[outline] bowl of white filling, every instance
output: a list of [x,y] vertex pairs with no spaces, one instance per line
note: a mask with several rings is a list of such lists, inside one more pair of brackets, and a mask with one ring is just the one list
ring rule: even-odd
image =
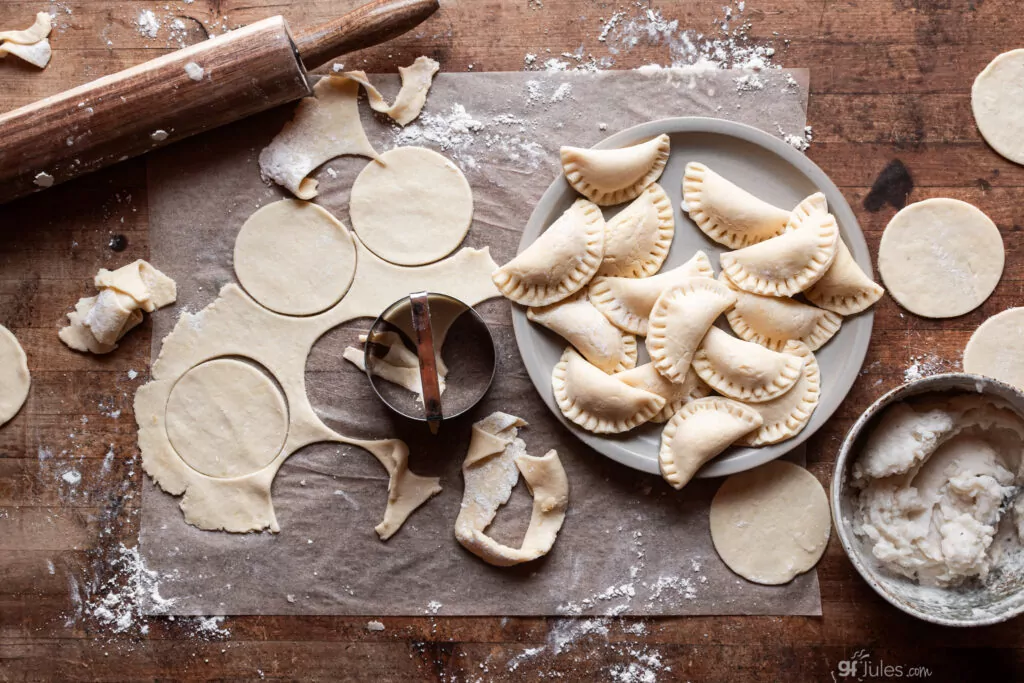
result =
[[1024,612],[1024,497],[1018,494],[1024,484],[1024,393],[1004,383],[972,374],[944,374],[913,381],[881,397],[855,423],[842,443],[831,485],[831,508],[841,544],[859,573],[887,601],[911,615],[935,623],[952,626],[980,626],[1004,621]]

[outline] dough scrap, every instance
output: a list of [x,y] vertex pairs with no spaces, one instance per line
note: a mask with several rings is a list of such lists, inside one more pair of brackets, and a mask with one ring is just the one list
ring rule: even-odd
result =
[[285,441],[288,429],[287,406],[280,392],[269,378],[252,365],[236,359],[216,359],[192,368],[173,387],[168,400],[165,417],[169,439],[177,454],[193,469],[214,478],[233,478],[253,473],[267,466],[278,454]]
[[425,56],[420,56],[408,67],[398,67],[402,83],[401,88],[393,104],[388,105],[378,90],[369,81],[364,71],[345,72],[345,76],[359,83],[365,88],[370,106],[375,111],[386,114],[403,127],[418,117],[425,103],[434,76],[439,69],[439,62]]
[[694,356],[702,340],[718,316],[735,304],[736,296],[729,288],[710,278],[694,278],[689,281],[665,291],[657,300],[651,313],[649,331],[646,341],[646,347],[653,363],[660,373],[673,382],[684,382]]
[[775,351],[781,351],[791,339],[803,342],[813,351],[818,349],[831,339],[839,330],[842,324],[842,317],[834,312],[817,308],[789,298],[761,296],[735,288],[724,274],[718,279],[732,288],[737,297],[737,304],[726,313],[727,320],[737,336],[746,341],[756,343]]
[[470,230],[473,213],[473,195],[469,184],[462,172],[452,161],[430,149],[409,146],[391,149],[380,156],[380,163],[369,162],[358,175],[352,187],[349,208],[353,229],[365,246],[382,258],[393,263],[410,266],[434,262],[454,252]]
[[971,101],[974,118],[981,134],[989,145],[1002,156],[1018,164],[1024,164],[1024,128],[1021,124],[1020,113],[1024,108],[1024,91],[1021,87],[1021,79],[1024,72],[1024,50],[1016,49],[1001,54],[994,58],[976,78],[972,87]]
[[285,199],[264,206],[251,215],[241,227],[235,242],[233,263],[236,275],[243,288],[262,305],[278,313],[299,316],[319,313],[338,303],[350,286],[356,269],[356,249],[352,236],[344,225],[326,210],[317,205],[294,199]]
[[134,299],[142,311],[151,312],[176,302],[176,285],[173,280],[144,260],[141,259],[113,271],[101,268],[94,279],[94,285],[99,289],[112,289],[125,294]]
[[796,340],[786,343],[785,352],[802,360],[801,376],[791,389],[781,396],[765,402],[749,404],[762,416],[763,424],[759,429],[739,439],[736,444],[754,447],[778,443],[789,439],[800,433],[809,421],[820,400],[820,370],[817,361],[808,345]]
[[13,43],[23,45],[30,45],[41,42],[49,36],[52,29],[52,21],[49,13],[45,12],[38,12],[33,25],[27,29],[23,30],[0,31],[0,43]]
[[[370,373],[390,382],[401,386],[418,395],[418,400],[423,403],[423,391],[418,356],[404,344],[399,335],[393,332],[385,332],[379,336],[378,343],[388,345],[387,353],[370,366]],[[358,349],[352,346],[344,348],[343,357],[362,371],[367,372],[364,349]],[[443,395],[446,385],[447,366],[438,361],[436,365],[440,394]],[[366,344],[367,335],[359,335],[359,342]],[[440,360],[440,346],[438,342],[436,354]]]
[[31,382],[25,353],[15,336],[5,327],[0,324],[0,428],[18,413],[28,397]]
[[684,208],[700,230],[717,242],[733,249],[739,249],[782,234],[790,217],[790,211],[784,210],[761,200],[724,178],[700,162],[691,162],[686,165],[682,186]]
[[836,256],[839,231],[835,218],[827,212],[824,195],[818,193],[806,199],[794,210],[789,229],[784,234],[738,250],[721,254],[720,263],[728,278],[739,288],[752,293],[773,296],[792,296],[807,289],[821,278],[832,264]]
[[359,83],[346,77],[330,76],[319,80],[313,88],[313,96],[302,99],[297,106],[293,117],[260,153],[259,164],[263,178],[281,185],[300,199],[310,200],[317,195],[318,181],[307,176],[330,159],[345,155],[356,155],[378,160],[379,156],[370,143],[363,129],[358,110]]
[[546,306],[571,296],[588,284],[600,266],[604,251],[605,222],[599,208],[587,200],[579,199],[528,247],[511,261],[495,271],[492,277],[495,284],[505,297],[526,306]]
[[0,43],[0,59],[5,58],[9,54],[14,56],[38,68],[42,69],[47,66],[52,56],[52,51],[48,38],[29,45],[27,45],[11,42],[6,42]]
[[657,371],[651,362],[635,368],[616,373],[614,377],[633,387],[656,394],[665,399],[666,403],[659,413],[648,421],[655,423],[662,423],[668,420],[685,405],[695,399],[707,397],[712,391],[691,368],[682,383],[670,381]]
[[635,200],[606,223],[604,258],[597,274],[603,276],[638,278],[651,276],[658,272],[668,255],[674,237],[674,220],[671,202],[661,186],[653,182]]
[[698,251],[689,261],[673,269],[650,277],[636,278],[596,276],[589,287],[589,299],[612,323],[624,331],[643,336],[648,335],[649,317],[655,303],[662,293],[695,277],[714,278],[714,272],[709,259],[703,251]]
[[527,318],[553,331],[571,344],[591,363],[607,373],[615,373],[635,367],[637,360],[637,342],[634,336],[617,328],[589,301],[586,292],[582,291],[571,298],[546,307],[527,309]]
[[69,324],[59,331],[58,336],[70,349],[101,355],[117,349],[119,339],[143,321],[143,311],[150,312],[170,304],[176,300],[176,287],[173,280],[142,259],[112,271],[101,269],[93,280],[100,293],[92,297],[84,297],[76,303],[75,310],[67,314]]
[[[136,392],[135,410],[144,469],[166,493],[183,496],[179,504],[187,522],[201,529],[243,532],[263,530],[280,531],[271,498],[271,485],[282,463],[295,452],[312,443],[325,442],[353,445],[371,453],[389,474],[387,506],[376,531],[383,541],[394,535],[413,511],[441,490],[438,478],[417,476],[408,469],[409,450],[405,443],[395,439],[373,440],[352,439],[329,429],[313,410],[305,390],[306,361],[313,346],[323,334],[347,321],[361,317],[375,317],[387,306],[412,291],[426,290],[451,296],[471,306],[500,295],[489,278],[496,266],[487,249],[463,249],[448,259],[420,268],[405,268],[382,261],[355,239],[357,272],[347,293],[334,307],[320,314],[306,317],[282,316],[260,305],[235,284],[224,285],[216,301],[196,314],[184,313],[165,340],[152,370],[152,380]],[[225,356],[248,359],[261,366],[278,383],[288,405],[288,438],[273,461],[261,470],[239,477],[223,479],[207,476],[188,466],[170,445],[165,420],[168,397],[177,380],[195,366]]]
[[965,372],[982,375],[1004,382],[1024,391],[1024,307],[1008,309],[989,318],[978,327],[966,345],[963,356],[963,367]]
[[849,316],[862,312],[879,300],[886,290],[873,281],[856,262],[844,240],[840,238],[837,247],[836,257],[832,265],[816,283],[804,292],[808,300],[820,307],[840,315]]
[[778,398],[791,390],[801,376],[801,371],[804,361],[799,356],[776,352],[754,343],[741,340],[716,327],[710,327],[692,359],[693,368],[701,379],[716,391],[728,397],[749,403],[759,403]]
[[610,206],[635,199],[648,186],[660,177],[668,161],[670,150],[670,140],[668,135],[662,134],[648,141],[620,149],[599,150],[562,146],[560,153],[564,175],[573,188],[599,206]]
[[739,438],[761,426],[762,418],[755,410],[742,403],[725,398],[714,396],[691,401],[676,413],[667,423],[663,431],[659,455],[659,465],[662,476],[673,488],[681,489],[688,483],[701,466],[722,452]]
[[[472,439],[462,468],[465,484],[463,500],[455,525],[455,535],[460,544],[491,565],[505,567],[535,560],[550,551],[563,524],[569,496],[568,480],[555,449],[540,457],[527,455],[525,443],[517,437],[518,429],[528,424],[520,418],[496,411],[488,417],[474,424]],[[500,507],[507,503],[521,472],[534,499],[531,519],[521,547],[517,549],[500,544],[485,533]]]
[[648,421],[658,414],[666,404],[665,398],[651,392],[628,385],[614,376],[608,375],[590,363],[571,347],[567,347],[552,374],[552,385],[557,404],[564,416],[586,430],[599,434],[611,434],[624,432]]
[[880,274],[891,295],[899,304],[912,313],[929,318],[947,318],[962,315],[980,306],[993,292],[1002,275],[1005,258],[1004,246],[998,227],[981,211],[968,203],[948,198],[931,198],[909,205],[894,216],[883,233],[878,252],[878,266]]
[[710,530],[715,549],[725,564],[734,572],[752,582],[767,585],[780,585],[813,568],[825,552],[831,529],[831,514],[825,490],[815,477],[805,469],[789,462],[776,460],[754,469],[731,476],[719,488],[710,506]]

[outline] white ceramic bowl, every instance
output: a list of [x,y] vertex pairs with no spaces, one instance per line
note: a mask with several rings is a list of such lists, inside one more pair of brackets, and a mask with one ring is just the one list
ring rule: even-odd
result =
[[856,569],[870,586],[888,602],[905,612],[923,620],[947,626],[983,626],[1005,621],[1024,612],[1024,568],[997,564],[984,586],[974,582],[955,588],[940,588],[924,586],[882,568],[871,553],[870,546],[853,532],[852,523],[858,492],[849,483],[852,465],[880,412],[893,403],[912,397],[928,394],[959,393],[976,393],[1003,398],[1024,418],[1024,393],[1007,384],[977,375],[957,373],[932,376],[910,382],[884,395],[862,414],[849,431],[840,449],[831,484],[830,498],[834,523],[843,548]]

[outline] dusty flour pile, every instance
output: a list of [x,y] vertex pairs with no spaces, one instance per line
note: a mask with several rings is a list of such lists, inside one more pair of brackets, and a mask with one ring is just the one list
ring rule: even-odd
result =
[[[502,113],[485,116],[470,114],[462,104],[454,104],[449,110],[436,113],[424,112],[417,121],[403,128],[394,126],[394,145],[433,145],[459,161],[467,168],[476,168],[478,164],[473,150],[487,150],[491,153],[497,152],[512,166],[525,170],[535,170],[540,166],[545,156],[544,148],[530,139],[531,124],[512,113]],[[539,84],[532,82],[526,86],[525,101],[528,107],[542,96]],[[572,89],[560,86],[549,97],[549,101],[556,102],[566,98]]]
[[[527,53],[524,58],[524,70],[563,71],[591,71],[613,67],[617,57],[642,46],[667,48],[669,58],[664,64],[654,63],[642,66],[640,70],[649,73],[665,68],[702,70],[733,69],[743,71],[733,79],[738,93],[760,91],[773,86],[764,73],[781,68],[772,62],[777,50],[773,45],[755,42],[749,35],[751,24],[747,17],[746,2],[742,0],[722,7],[722,15],[713,19],[711,32],[705,33],[682,26],[679,20],[666,18],[660,9],[653,9],[646,3],[637,1],[607,17],[602,17],[596,39],[598,50],[608,54],[597,56],[581,47],[573,52],[549,57],[550,49]],[[778,131],[785,141],[801,151],[806,151],[812,141],[812,129],[808,127],[801,132]],[[783,88],[795,88],[799,85],[790,77],[783,81]]]
[[[642,637],[648,633],[648,625],[642,621],[619,617],[635,599],[647,605],[696,599],[700,586],[708,582],[702,571],[701,558],[690,559],[687,575],[645,577],[646,564],[643,533],[640,529],[629,532],[620,527],[616,531],[630,534],[632,561],[622,581],[583,599],[564,603],[558,610],[569,618],[553,620],[545,645],[525,649],[507,662],[506,669],[514,673],[526,664],[545,664],[558,661],[558,657],[579,647],[591,652],[599,648],[609,660],[622,660],[610,665],[607,671],[608,679],[622,683],[655,683],[659,673],[670,674],[671,668],[663,663],[659,652],[652,647],[633,642],[616,642],[612,637],[617,632],[623,635]],[[561,677],[561,671],[553,669],[542,674],[548,677]]]

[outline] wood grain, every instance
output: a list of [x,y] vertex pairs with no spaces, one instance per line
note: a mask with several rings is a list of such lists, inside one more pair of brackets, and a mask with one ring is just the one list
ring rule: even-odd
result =
[[[145,166],[136,160],[0,209],[0,319],[25,343],[35,384],[28,405],[0,436],[0,680],[296,679],[361,680],[537,680],[542,673],[568,680],[607,679],[612,668],[633,659],[628,650],[657,652],[671,671],[660,672],[661,680],[830,680],[839,662],[866,648],[875,662],[928,666],[931,681],[1017,679],[1024,662],[1019,622],[963,632],[917,622],[883,603],[855,573],[834,538],[819,568],[823,618],[728,617],[648,620],[646,635],[635,635],[612,623],[608,637],[587,638],[558,656],[549,649],[508,668],[525,649],[545,646],[557,619],[387,618],[385,632],[366,632],[364,619],[336,617],[242,617],[229,619],[230,640],[198,642],[185,624],[154,618],[148,636],[114,642],[74,614],[67,587],[79,577],[93,575],[103,547],[137,539],[136,511],[141,488],[130,396],[147,375],[149,324],[129,335],[119,352],[100,359],[69,353],[54,334],[70,304],[87,292],[95,269],[148,255]],[[1024,22],[1016,3],[970,0],[747,0],[751,37],[775,43],[778,64],[812,68],[809,116],[816,138],[807,154],[833,178],[855,209],[873,252],[895,205],[868,211],[863,205],[877,176],[897,158],[908,168],[915,184],[909,200],[946,195],[975,203],[1001,228],[1007,248],[1007,269],[995,294],[980,310],[950,321],[925,321],[904,313],[887,296],[877,306],[874,338],[861,377],[828,426],[809,441],[810,470],[827,483],[841,438],[860,412],[885,391],[902,383],[905,370],[919,357],[955,371],[966,339],[988,315],[1024,302],[1023,206],[1017,199],[1024,182],[1024,170],[998,157],[982,141],[969,114],[971,80],[995,54],[1017,47]],[[235,26],[281,12],[294,28],[322,23],[357,5],[357,0],[170,0],[166,11],[148,0],[67,0],[55,4],[54,62],[44,72],[0,60],[0,111],[6,111]],[[452,1],[418,29],[381,47],[345,57],[345,67],[387,72],[423,53],[438,59],[446,71],[520,70],[526,53],[558,55],[581,46],[598,57],[611,54],[597,38],[603,20],[622,7],[612,2]],[[651,4],[682,26],[710,32],[722,0],[679,0]],[[180,17],[186,29],[174,39],[144,37],[134,23],[142,9],[154,9],[164,22]],[[0,2],[0,27],[23,27],[41,6],[34,0]],[[666,60],[665,45],[642,45],[614,56],[617,68]],[[84,477],[75,496],[60,487],[59,473],[72,464]],[[127,251],[114,254],[107,244],[118,233],[128,238]],[[102,470],[109,447],[116,453],[109,474]],[[108,401],[123,412],[112,419]]]

